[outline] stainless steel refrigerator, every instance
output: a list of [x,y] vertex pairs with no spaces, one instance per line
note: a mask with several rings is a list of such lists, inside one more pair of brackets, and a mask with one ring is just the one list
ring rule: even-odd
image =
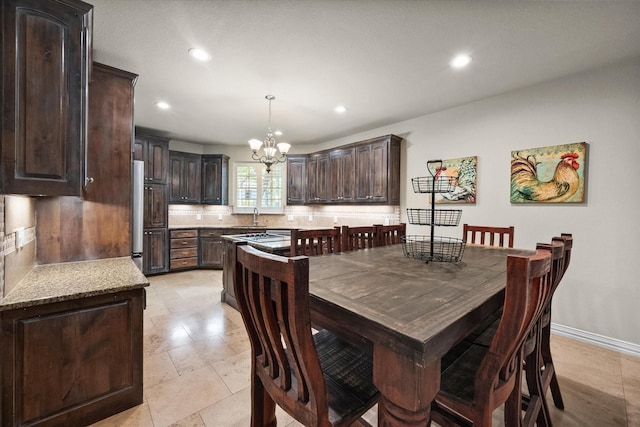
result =
[[132,258],[141,271],[143,270],[143,242],[144,200],[144,162],[139,160],[133,160],[133,180],[132,178],[133,187],[132,192],[133,196],[132,239]]

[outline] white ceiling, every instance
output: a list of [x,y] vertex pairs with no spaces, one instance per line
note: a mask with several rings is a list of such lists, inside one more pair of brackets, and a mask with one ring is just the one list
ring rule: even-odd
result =
[[[251,138],[265,138],[268,114],[267,94],[273,94],[273,126],[285,132],[278,140],[298,144],[317,143],[405,120],[592,68],[640,55],[640,1],[453,1],[353,0],[87,0],[94,5],[94,61],[139,74],[135,90],[135,125],[154,129],[171,138],[195,143],[244,144]],[[468,69],[454,70],[447,65],[452,56],[462,51],[474,57]],[[205,48],[213,57],[208,63],[198,63],[186,53],[192,47]],[[153,105],[161,99],[171,104],[171,109],[163,112]],[[340,116],[332,108],[343,103],[349,110]]]

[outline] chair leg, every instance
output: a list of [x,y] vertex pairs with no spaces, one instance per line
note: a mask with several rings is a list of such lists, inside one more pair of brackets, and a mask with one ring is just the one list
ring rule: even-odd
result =
[[527,385],[529,396],[523,421],[524,426],[533,426],[535,424],[540,427],[552,427],[552,424],[545,396],[546,389],[543,378],[544,373],[541,350],[541,343],[542,335],[541,322],[536,325],[534,336],[534,346],[531,353],[526,355],[525,364],[525,370]]
[[505,427],[518,427],[522,426],[521,418],[521,409],[522,393],[521,389],[522,385],[522,371],[516,373],[516,379],[514,388],[504,405],[504,417]]
[[277,421],[275,413],[276,407],[275,403],[271,397],[266,391],[260,379],[254,374],[251,384],[252,390],[251,427],[276,427]]
[[[547,372],[546,375],[551,375],[549,386],[555,406],[559,409],[564,410],[564,405],[553,361],[551,354],[550,343],[550,320],[549,323],[542,328],[540,344],[542,362],[543,362]],[[547,381],[543,381],[543,383],[547,383]]]

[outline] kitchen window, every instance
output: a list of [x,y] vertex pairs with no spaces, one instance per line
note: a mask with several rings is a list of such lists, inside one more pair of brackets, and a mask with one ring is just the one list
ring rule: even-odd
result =
[[261,163],[249,162],[234,162],[234,192],[235,196],[234,213],[253,213],[254,208],[257,208],[260,213],[284,213],[285,195],[284,185],[285,165],[273,165],[270,173],[267,173],[265,165]]

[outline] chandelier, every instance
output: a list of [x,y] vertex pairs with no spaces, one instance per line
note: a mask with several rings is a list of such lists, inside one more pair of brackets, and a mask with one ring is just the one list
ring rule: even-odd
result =
[[[269,174],[272,165],[286,161],[286,155],[290,148],[290,144],[284,142],[276,143],[271,126],[271,102],[276,98],[272,95],[265,96],[269,103],[269,124],[266,138],[262,141],[255,139],[248,140],[248,142],[253,153],[251,158],[266,165],[266,170]],[[258,154],[258,152],[262,146],[262,153]],[[277,155],[278,150],[280,155]]]

